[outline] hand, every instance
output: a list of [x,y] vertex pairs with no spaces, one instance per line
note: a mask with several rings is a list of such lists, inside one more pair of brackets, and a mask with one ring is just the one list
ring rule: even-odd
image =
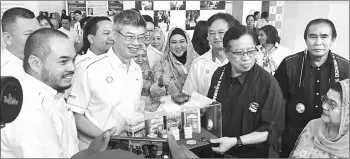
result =
[[218,147],[212,147],[212,150],[215,152],[222,154],[224,153],[233,147],[237,144],[237,140],[234,136],[233,138],[229,137],[221,137],[223,138],[215,139],[214,139],[209,140],[213,143],[218,143],[221,145]]
[[170,80],[170,76],[168,74],[164,74],[164,73],[159,77],[158,82],[159,80],[159,85],[162,86],[167,86],[169,84]]
[[179,146],[176,141],[171,131],[168,131],[168,142],[173,159],[174,158],[200,158],[197,156],[186,147],[187,146],[181,145]]
[[273,145],[273,148],[275,152],[279,155],[282,150],[282,139],[280,136],[275,142]]
[[106,131],[102,134],[94,139],[90,144],[87,150],[88,155],[91,155],[97,152],[105,151],[107,148],[110,138],[110,136],[114,135],[116,133],[117,129],[118,128],[114,127]]

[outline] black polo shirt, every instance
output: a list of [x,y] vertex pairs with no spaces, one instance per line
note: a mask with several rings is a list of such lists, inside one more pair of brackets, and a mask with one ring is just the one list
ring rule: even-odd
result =
[[217,96],[216,100],[222,104],[222,135],[228,137],[234,137],[241,136],[256,131],[261,132],[268,131],[269,133],[267,142],[251,145],[245,145],[241,148],[233,147],[226,154],[238,157],[268,157],[268,151],[269,145],[273,144],[284,128],[284,115],[283,98],[281,90],[275,78],[261,67],[256,64],[248,71],[237,77],[233,78],[232,75],[232,65],[229,63],[224,66],[218,68],[214,73],[208,94],[208,98],[212,98],[219,79],[224,68],[225,68]]

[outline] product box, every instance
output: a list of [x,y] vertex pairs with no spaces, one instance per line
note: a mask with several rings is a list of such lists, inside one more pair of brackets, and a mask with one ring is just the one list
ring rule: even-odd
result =
[[126,135],[130,137],[142,137],[146,136],[145,131],[145,125],[144,114],[137,112],[136,112],[132,114],[131,115],[124,118],[126,122],[125,127]]
[[222,118],[221,103],[215,102],[214,102],[200,109],[203,109],[203,113],[204,112],[201,118],[202,121],[201,126],[202,124],[202,128],[204,128],[214,135],[219,138],[222,137]]
[[164,123],[165,129],[170,130],[170,128],[175,127],[177,127],[181,132],[182,128],[182,124],[181,111],[181,107],[179,105],[175,104],[170,104],[162,107],[164,112]]
[[200,104],[197,102],[187,102],[182,106],[182,110],[184,115],[184,125],[190,125],[192,127],[192,131],[195,132],[200,133],[201,131],[201,126],[200,109]]
[[160,133],[161,135],[161,132],[164,128],[164,122],[163,115],[163,111],[157,111],[155,112],[145,112],[145,131],[146,135],[155,134],[156,134],[158,138],[161,138]]

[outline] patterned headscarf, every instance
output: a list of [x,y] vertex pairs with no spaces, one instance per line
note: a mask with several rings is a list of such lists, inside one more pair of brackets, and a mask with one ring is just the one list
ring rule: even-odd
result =
[[156,27],[155,26],[154,33],[156,33],[156,32],[161,34],[161,35],[164,40],[164,42],[163,42],[161,50],[158,50],[163,53],[165,50],[166,45],[167,41],[163,32],[160,28]]

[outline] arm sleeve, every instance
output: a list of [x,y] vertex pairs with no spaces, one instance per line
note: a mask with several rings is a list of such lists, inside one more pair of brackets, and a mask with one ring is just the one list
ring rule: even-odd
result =
[[198,84],[199,83],[198,79],[197,70],[197,66],[195,62],[191,67],[188,75],[186,79],[185,83],[183,87],[182,92],[188,95],[191,95],[193,91],[198,92],[199,92],[198,87],[199,87]]
[[276,80],[272,79],[270,86],[268,86],[268,89],[263,98],[265,101],[262,108],[261,113],[261,115],[259,121],[259,126],[256,130],[257,132],[268,131],[268,135],[267,142],[268,145],[272,145],[281,134],[283,132],[285,124],[285,109],[283,105],[283,98],[281,90],[278,85]]
[[289,87],[288,85],[289,81],[287,73],[286,64],[286,60],[284,59],[279,66],[274,75],[275,79],[276,79],[283,94],[283,96],[287,101],[289,98]]
[[86,70],[83,64],[80,68],[79,66],[78,68],[75,72],[74,79],[74,81],[72,85],[72,89],[70,94],[68,97],[67,102],[71,107],[72,111],[73,111],[80,114],[84,114],[87,108],[91,95],[90,82],[88,76],[88,70]]

